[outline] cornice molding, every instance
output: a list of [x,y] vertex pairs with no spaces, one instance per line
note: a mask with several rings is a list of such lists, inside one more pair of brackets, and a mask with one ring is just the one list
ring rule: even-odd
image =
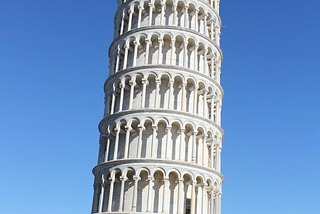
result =
[[94,167],[92,171],[94,175],[97,171],[98,171],[102,169],[107,169],[118,166],[122,165],[127,164],[132,166],[132,164],[137,163],[135,164],[143,163],[144,167],[145,165],[149,165],[145,163],[156,164],[162,166],[166,165],[166,164],[171,167],[176,166],[180,166],[178,165],[188,168],[192,168],[196,171],[200,169],[201,171],[205,171],[208,173],[213,174],[219,177],[222,181],[222,183],[225,179],[224,176],[220,173],[211,168],[202,166],[202,165],[180,161],[169,160],[157,159],[147,159],[143,158],[145,159],[122,159],[110,161],[98,164],[98,165]]
[[138,66],[127,68],[110,76],[109,76],[104,85],[104,92],[106,92],[106,87],[109,82],[115,79],[134,71],[140,71],[150,69],[152,69],[152,71],[159,70],[159,71],[171,69],[172,70],[187,72],[191,74],[192,75],[197,75],[202,77],[209,81],[217,87],[221,92],[222,99],[224,96],[224,91],[221,85],[218,83],[213,79],[206,75],[192,69],[187,68],[179,66],[170,65],[160,64],[155,64],[153,65],[146,65]]
[[162,115],[166,116],[171,115],[179,118],[179,115],[192,119],[196,119],[200,121],[203,121],[203,123],[208,123],[221,132],[222,138],[223,140],[224,135],[224,131],[221,126],[218,125],[214,122],[198,115],[193,114],[188,112],[184,112],[176,110],[163,109],[157,108],[149,108],[147,109],[138,109],[126,110],[112,114],[112,115],[107,116],[101,120],[98,126],[99,131],[102,132],[101,128],[106,122],[111,120],[112,121],[122,116],[138,114],[145,114],[143,113],[158,115]]

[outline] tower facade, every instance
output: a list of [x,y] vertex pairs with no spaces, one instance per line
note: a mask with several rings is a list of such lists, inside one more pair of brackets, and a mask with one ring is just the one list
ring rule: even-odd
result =
[[114,40],[109,49],[110,62],[109,77],[104,85],[105,95],[105,108],[104,117],[99,125],[100,137],[100,145],[98,163],[93,172],[95,177],[92,213],[152,213],[175,214],[221,214],[221,195],[224,178],[221,172],[221,155],[223,132],[221,125],[221,109],[223,90],[220,84],[220,72],[222,57],[219,40],[221,25],[218,0],[119,0],[115,20]]

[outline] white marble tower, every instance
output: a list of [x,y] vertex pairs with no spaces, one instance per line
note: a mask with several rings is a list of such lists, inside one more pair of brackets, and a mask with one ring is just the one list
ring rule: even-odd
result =
[[221,155],[223,132],[221,126],[221,109],[223,90],[220,84],[220,72],[222,57],[219,40],[221,25],[219,14],[219,0],[118,0],[118,7],[115,17],[115,27],[114,40],[110,47],[110,73],[104,87],[105,93],[105,108],[104,117],[98,126],[101,134],[98,164],[93,170],[95,177],[92,213],[150,213],[173,214],[221,214],[221,195],[224,178],[221,172]]

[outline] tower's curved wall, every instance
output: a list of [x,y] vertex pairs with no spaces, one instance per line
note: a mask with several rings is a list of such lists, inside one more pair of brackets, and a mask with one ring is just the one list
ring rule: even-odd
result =
[[186,213],[197,214],[221,214],[221,196],[223,177],[221,173],[221,154],[223,134],[221,127],[221,108],[224,91],[220,85],[222,54],[219,41],[221,25],[219,14],[219,0],[119,0],[115,20],[115,38],[109,49],[110,62],[109,77],[105,84],[105,108],[104,117],[98,126],[101,134],[98,164],[93,170],[95,177],[92,213],[153,213],[182,214]]

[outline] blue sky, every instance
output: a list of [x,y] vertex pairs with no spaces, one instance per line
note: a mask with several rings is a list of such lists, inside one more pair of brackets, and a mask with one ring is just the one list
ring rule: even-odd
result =
[[[103,85],[108,73],[108,46],[112,42],[113,28],[113,18],[116,8],[116,0],[70,0],[66,1],[56,0],[1,0],[0,5],[0,75],[0,201],[1,213],[12,214],[23,213],[28,214],[44,211],[48,214],[64,213],[73,214],[88,214],[91,209],[93,176],[91,172],[97,161],[99,135],[97,126],[103,115]],[[225,93],[222,124],[226,134],[223,142],[222,171],[226,178],[223,188],[223,214],[316,214],[320,213],[320,169],[320,112],[320,24],[319,1],[275,1],[229,1],[221,0],[221,12],[224,28],[222,32],[221,45],[224,55],[222,70],[222,83]]]

